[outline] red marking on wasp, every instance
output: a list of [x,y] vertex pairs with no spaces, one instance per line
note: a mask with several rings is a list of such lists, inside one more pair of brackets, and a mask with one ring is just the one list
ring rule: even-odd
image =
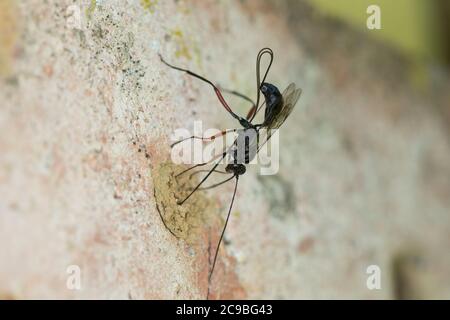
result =
[[[233,194],[223,229],[218,242],[208,280],[208,290],[207,297],[209,297],[209,289],[220,247],[228,223],[235,198],[239,179],[246,171],[246,165],[252,161],[263,145],[271,138],[273,130],[277,130],[291,113],[301,94],[301,90],[292,83],[281,94],[276,86],[265,81],[273,61],[273,51],[269,48],[264,48],[257,54],[256,65],[256,74],[257,90],[256,103],[250,98],[236,91],[223,89],[221,90],[234,95],[251,103],[252,105],[245,118],[234,113],[224,98],[220,89],[211,81],[189,70],[174,66],[168,63],[160,56],[161,61],[170,68],[184,72],[207,83],[212,86],[220,102],[230,115],[239,122],[242,128],[224,130],[220,133],[209,137],[202,137],[194,136],[174,142],[171,147],[188,139],[200,139],[204,141],[213,141],[216,137],[223,136],[231,132],[237,132],[238,136],[234,141],[232,146],[228,147],[222,154],[218,154],[209,161],[191,166],[177,175],[179,176],[195,168],[210,164],[214,165],[193,190],[183,200],[178,202],[180,206],[191,197],[196,191],[214,188],[234,179],[235,183]],[[205,187],[201,187],[212,173],[230,174],[229,177],[218,183]],[[271,58],[262,79],[261,78],[261,58],[267,54]],[[259,111],[265,104],[264,119],[261,124],[253,124],[252,122]],[[230,162],[226,166],[224,171],[216,170],[218,166],[228,154]],[[268,129],[265,140],[259,145],[259,131],[263,128]],[[261,92],[266,100],[259,105]],[[206,171],[199,170],[192,173],[191,177],[198,173]]]

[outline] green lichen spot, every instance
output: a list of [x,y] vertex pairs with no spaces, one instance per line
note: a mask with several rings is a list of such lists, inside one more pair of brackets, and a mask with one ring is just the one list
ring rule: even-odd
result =
[[171,31],[172,38],[173,38],[177,45],[177,49],[175,53],[176,58],[184,57],[191,61],[192,57],[192,56],[185,40],[183,33],[180,29],[175,29]]
[[141,4],[145,11],[146,10],[150,12],[150,13],[154,13],[155,12],[155,8],[158,2],[158,0],[141,0]]
[[88,19],[91,19],[92,15],[93,14],[95,10],[97,5],[97,1],[95,0],[91,0],[89,5],[86,10],[86,15]]

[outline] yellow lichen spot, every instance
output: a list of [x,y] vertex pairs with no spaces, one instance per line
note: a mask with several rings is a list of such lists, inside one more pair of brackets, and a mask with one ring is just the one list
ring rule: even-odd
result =
[[185,40],[183,33],[180,29],[179,30],[178,28],[171,31],[171,34],[177,46],[177,51],[176,49],[175,55],[177,58],[184,57],[190,60],[192,59],[192,56]]
[[97,0],[91,0],[89,5],[86,10],[86,15],[88,19],[91,19],[92,15],[96,8],[97,2]]
[[158,3],[158,0],[141,0],[141,4],[144,9],[144,10],[148,10],[150,13],[154,13],[155,12],[155,8]]
[[13,56],[16,43],[18,36],[18,22],[17,24],[18,15],[16,10],[15,1],[11,0],[4,0],[0,2],[0,76],[7,76],[11,73]]
[[194,50],[195,60],[197,64],[197,65],[201,67],[202,66],[201,61],[201,52],[199,46],[196,44],[195,43]]
[[189,7],[187,3],[186,5],[186,1],[181,0],[177,2],[177,8],[180,13],[185,14],[187,15],[191,13],[191,9]]

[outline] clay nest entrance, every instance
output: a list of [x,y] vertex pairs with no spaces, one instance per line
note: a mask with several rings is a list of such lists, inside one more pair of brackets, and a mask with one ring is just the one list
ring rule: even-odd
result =
[[171,163],[162,163],[153,169],[154,193],[157,209],[166,228],[176,237],[184,240],[190,243],[195,243],[201,233],[210,226],[213,220],[218,218],[216,213],[217,209],[213,205],[212,201],[207,198],[203,192],[195,192],[182,206],[176,202],[184,199],[197,184],[199,181],[197,176],[190,177],[189,173],[176,177],[177,174],[185,169],[185,167]]

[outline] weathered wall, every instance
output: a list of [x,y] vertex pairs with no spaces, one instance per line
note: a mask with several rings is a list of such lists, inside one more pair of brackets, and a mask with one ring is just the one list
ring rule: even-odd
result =
[[[2,45],[2,72],[0,96],[0,296],[12,298],[206,298],[209,248],[217,242],[222,222],[217,215],[224,214],[231,198],[232,184],[198,196],[191,210],[196,227],[194,241],[177,240],[164,226],[159,213],[174,210],[174,186],[166,184],[177,169],[170,165],[170,134],[178,127],[192,128],[194,119],[202,119],[205,126],[220,128],[235,126],[207,86],[161,65],[157,52],[176,64],[186,66],[222,84],[254,95],[254,60],[258,49],[270,45],[276,54],[269,81],[283,87],[293,80],[305,91],[298,106],[281,131],[281,167],[278,176],[261,177],[253,167],[241,180],[233,213],[211,286],[211,298],[351,298],[450,297],[450,236],[450,150],[448,124],[441,115],[448,105],[448,80],[439,82],[443,90],[420,93],[408,82],[406,61],[383,47],[314,15],[302,2],[222,1],[130,1],[74,2],[81,7],[81,30],[69,28],[67,8],[73,1],[28,1],[19,5],[14,1],[2,1],[2,13],[16,23],[0,26],[9,33]],[[382,269],[382,290],[367,290],[365,268],[374,263]],[[67,290],[67,266],[76,265],[81,267],[82,291]],[[238,103],[236,110],[243,113],[246,107]]]

